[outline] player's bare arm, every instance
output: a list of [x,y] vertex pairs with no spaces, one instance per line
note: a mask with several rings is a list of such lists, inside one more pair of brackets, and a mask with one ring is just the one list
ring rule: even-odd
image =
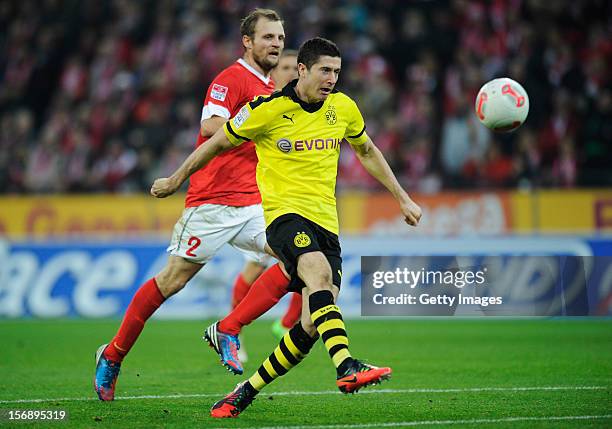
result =
[[214,135],[225,123],[229,119],[216,115],[201,121],[200,134],[204,137],[210,137]]
[[369,137],[363,145],[351,145],[355,151],[359,160],[366,170],[389,190],[394,196],[398,202],[407,223],[412,226],[417,226],[422,215],[421,209],[409,196],[399,183],[384,157],[380,151],[374,144]]
[[159,178],[154,181],[150,192],[152,196],[159,198],[164,198],[176,192],[185,181],[194,173],[209,163],[216,156],[234,147],[227,138],[223,130],[219,129],[206,143],[201,145],[194,151],[189,156],[179,168],[168,178]]

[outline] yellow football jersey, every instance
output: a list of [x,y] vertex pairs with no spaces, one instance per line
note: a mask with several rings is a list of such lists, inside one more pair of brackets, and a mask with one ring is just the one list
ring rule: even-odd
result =
[[224,127],[225,134],[232,144],[237,145],[250,140],[254,141],[258,158],[256,177],[262,200],[266,225],[283,214],[296,213],[314,222],[333,233],[338,234],[338,220],[336,207],[335,188],[341,143],[344,138],[354,145],[363,145],[367,139],[363,117],[354,101],[343,93],[334,91],[321,103],[307,103],[298,98],[294,88],[297,81],[293,81],[281,90],[269,96],[259,97],[244,106]]

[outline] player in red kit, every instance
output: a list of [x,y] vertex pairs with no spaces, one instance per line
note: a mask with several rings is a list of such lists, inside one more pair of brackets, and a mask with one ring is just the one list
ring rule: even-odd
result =
[[[140,334],[147,320],[167,298],[181,290],[186,284],[217,252],[226,242],[245,254],[252,260],[263,263],[266,256],[265,223],[255,176],[257,161],[253,142],[249,143],[220,155],[217,160],[194,174],[191,178],[183,214],[176,224],[168,250],[170,254],[166,266],[153,278],[144,283],[134,295],[117,333],[110,343],[100,346],[96,354],[96,369],[94,388],[100,400],[114,400],[115,387],[121,364]],[[243,57],[221,72],[210,85],[204,102],[198,146],[204,144],[227,120],[236,115],[242,106],[257,96],[273,93],[274,83],[270,77],[270,71],[277,65],[284,46],[284,31],[282,21],[275,11],[268,9],[256,9],[242,20],[241,31],[245,52]],[[240,374],[242,369],[236,353],[240,346],[237,337],[220,333],[214,337],[213,347],[224,358],[224,364]],[[263,275],[262,280],[278,284],[279,291],[284,290],[289,282],[279,266],[277,269]],[[272,305],[269,298],[265,304],[269,309]]]

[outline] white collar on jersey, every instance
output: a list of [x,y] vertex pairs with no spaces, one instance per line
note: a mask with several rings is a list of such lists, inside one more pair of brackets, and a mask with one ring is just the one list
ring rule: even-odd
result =
[[266,77],[254,68],[247,63],[244,59],[241,58],[236,61],[240,64],[262,81],[267,85],[268,85],[270,81],[270,77]]

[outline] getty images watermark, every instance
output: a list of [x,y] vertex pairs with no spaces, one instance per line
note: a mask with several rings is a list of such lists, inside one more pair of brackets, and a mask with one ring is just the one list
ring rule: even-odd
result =
[[605,315],[609,309],[598,307],[601,301],[597,298],[612,292],[609,282],[612,275],[612,258],[558,255],[546,256],[475,256],[463,257],[441,256],[419,257],[362,257],[361,295],[363,316],[450,316],[454,315],[473,316],[500,316]]
[[[393,271],[375,271],[372,275],[372,288],[381,289],[388,285],[402,286],[413,290],[418,286],[432,286],[439,285],[452,286],[459,289],[471,286],[485,286],[487,267],[480,270],[461,269],[449,270],[427,270],[423,268],[417,271],[398,267]],[[407,304],[411,305],[418,304],[428,305],[433,304],[440,304],[452,306],[456,303],[461,304],[481,305],[485,307],[489,305],[498,305],[503,303],[503,298],[499,296],[492,297],[475,295],[451,294],[444,293],[435,295],[428,293],[402,293],[398,295],[386,296],[380,291],[373,296],[373,303],[378,305],[382,304],[399,305]]]

